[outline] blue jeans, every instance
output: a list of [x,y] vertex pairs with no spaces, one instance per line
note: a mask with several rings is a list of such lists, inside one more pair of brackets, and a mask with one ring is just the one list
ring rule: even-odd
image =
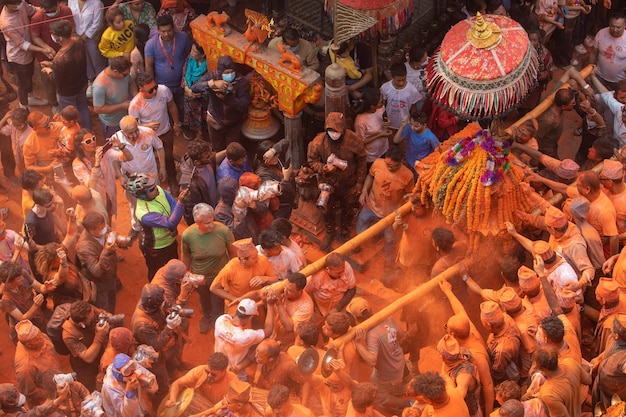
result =
[[[392,227],[388,227],[384,230],[385,242],[383,250],[384,259],[386,264],[395,262],[397,241],[395,234],[393,232]],[[357,234],[362,232],[380,220],[382,219],[366,206],[365,205],[359,213],[356,224],[356,230]]]
[[71,96],[64,96],[57,94],[57,98],[59,106],[62,109],[70,105],[72,105],[76,107],[79,113],[80,125],[82,128],[86,128],[91,130],[92,126],[91,121],[91,115],[88,107],[86,95],[86,85],[78,94]]
[[107,65],[106,59],[102,56],[99,50],[98,45],[98,40],[87,38],[85,42],[86,61],[87,65],[86,73],[89,80],[94,80],[99,73],[104,70]]
[[105,139],[109,138],[115,134],[116,132],[120,131],[120,129],[119,125],[117,126],[109,126],[102,122],[101,118],[100,122],[103,133]]

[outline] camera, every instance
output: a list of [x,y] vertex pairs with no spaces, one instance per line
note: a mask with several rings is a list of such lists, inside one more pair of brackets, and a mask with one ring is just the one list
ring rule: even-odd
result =
[[183,283],[190,282],[193,286],[194,288],[198,288],[198,286],[203,285],[205,284],[206,280],[204,275],[191,273],[192,272],[186,272],[183,277],[182,281]]
[[326,208],[329,200],[330,196],[334,189],[333,188],[330,184],[326,183],[320,183],[318,187],[320,191],[320,193],[316,203],[316,206],[320,208]]
[[73,372],[71,373],[61,374],[57,374],[53,375],[53,379],[57,386],[63,387],[68,384],[76,381],[76,374],[77,373]]
[[249,206],[252,201],[265,201],[273,197],[281,194],[281,186],[279,181],[271,180],[267,180],[262,183],[258,190],[253,189],[245,186],[241,186],[238,188],[235,200],[235,206],[242,208]]
[[129,362],[120,369],[120,373],[126,378],[131,378],[134,374],[139,381],[141,385],[149,389],[156,386],[156,378],[154,374],[145,368],[134,360],[130,360]]
[[133,240],[130,236],[126,236],[118,235],[116,232],[112,231],[108,233],[106,240],[108,244],[112,244],[115,243],[119,246],[123,248],[127,248],[127,247],[131,246]]
[[176,317],[177,316],[179,316],[183,318],[189,318],[193,317],[194,309],[192,308],[184,308],[179,305],[176,305],[171,308],[169,315],[172,319]]
[[104,411],[102,407],[102,400],[101,395],[99,391],[93,391],[81,404],[81,417],[104,417],[105,415]]
[[346,169],[348,165],[347,161],[343,160],[339,158],[334,154],[331,154],[327,159],[327,163],[328,165],[332,165],[342,170]]
[[134,372],[140,382],[144,387],[149,388],[156,386],[156,378],[154,374],[138,363],[136,363],[136,367]]
[[260,201],[264,201],[281,194],[281,186],[279,181],[273,180],[267,180],[262,183],[260,187],[257,191],[258,199]]
[[98,325],[101,326],[108,322],[112,327],[120,327],[124,325],[125,315],[123,314],[112,315],[108,315],[104,313],[100,313],[98,317]]
[[159,357],[159,353],[155,351],[153,347],[148,345],[143,344],[138,346],[133,358],[138,364],[144,366],[145,362],[149,361],[153,361],[153,362],[157,361]]

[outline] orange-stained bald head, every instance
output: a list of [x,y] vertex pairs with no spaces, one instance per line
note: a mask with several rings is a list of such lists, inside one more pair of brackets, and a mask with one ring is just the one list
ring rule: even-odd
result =
[[464,315],[457,314],[450,317],[447,322],[447,329],[449,334],[453,336],[459,340],[463,340],[469,337],[470,331],[470,326],[469,319]]

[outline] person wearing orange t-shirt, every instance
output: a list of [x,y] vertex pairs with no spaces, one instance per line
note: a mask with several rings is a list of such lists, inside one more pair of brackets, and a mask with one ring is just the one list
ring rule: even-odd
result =
[[172,383],[169,390],[169,396],[165,407],[172,407],[176,405],[181,390],[185,388],[193,388],[196,394],[200,393],[204,398],[214,405],[223,399],[227,392],[231,381],[236,380],[238,376],[227,369],[229,364],[227,356],[219,352],[215,352],[209,356],[207,365],[202,365],[195,367]]
[[[356,225],[356,230],[359,234],[372,225],[396,210],[402,205],[405,196],[412,191],[414,183],[412,171],[403,164],[404,154],[399,146],[393,145],[388,150],[384,159],[379,158],[374,161],[365,180],[359,201],[363,207],[359,214]],[[397,241],[392,228],[388,227],[384,230],[385,242],[383,250],[385,262],[385,268],[392,272],[395,267],[395,259],[397,251]]]
[[57,158],[58,152],[58,142],[63,125],[60,123],[51,121],[50,117],[38,111],[32,111],[28,117],[28,123],[32,126],[33,130],[24,143],[24,158],[25,168],[34,170],[52,179],[53,168],[58,162]]
[[258,254],[257,250],[251,238],[244,238],[233,243],[238,257],[232,259],[225,265],[212,282],[209,290],[216,295],[224,299],[228,314],[234,314],[237,303],[233,301],[241,298],[253,289],[257,289],[267,285],[278,281],[272,266],[266,257]]
[[619,239],[617,225],[616,211],[610,199],[601,191],[601,182],[598,174],[592,171],[582,171],[577,178],[575,187],[553,181],[535,174],[529,174],[528,180],[542,183],[546,185],[556,192],[566,195],[570,198],[585,197],[590,203],[587,219],[588,223],[596,229],[601,236],[604,247],[605,256],[609,257],[618,253],[619,245]]

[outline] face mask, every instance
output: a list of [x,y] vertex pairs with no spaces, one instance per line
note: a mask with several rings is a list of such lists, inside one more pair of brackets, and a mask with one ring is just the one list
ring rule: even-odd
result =
[[51,34],[51,38],[54,43],[60,44],[61,42],[61,38],[56,36],[57,35]]
[[293,47],[289,47],[290,50],[295,53],[296,52],[300,49],[300,44],[296,45],[298,46]]
[[231,83],[235,80],[236,76],[236,74],[235,72],[231,72],[233,73],[222,74],[222,79],[227,82],[230,83]]
[[23,407],[26,401],[26,397],[22,394],[20,393],[19,399],[18,402],[18,407]]
[[335,141],[340,139],[342,135],[340,132],[332,131],[328,130],[330,131],[327,131],[328,136],[333,140],[335,140]]
[[108,231],[108,227],[105,226],[100,233],[99,238],[104,238],[106,235]]
[[54,17],[58,15],[59,11],[58,8],[56,11],[52,12],[45,12],[46,16],[50,17]]

